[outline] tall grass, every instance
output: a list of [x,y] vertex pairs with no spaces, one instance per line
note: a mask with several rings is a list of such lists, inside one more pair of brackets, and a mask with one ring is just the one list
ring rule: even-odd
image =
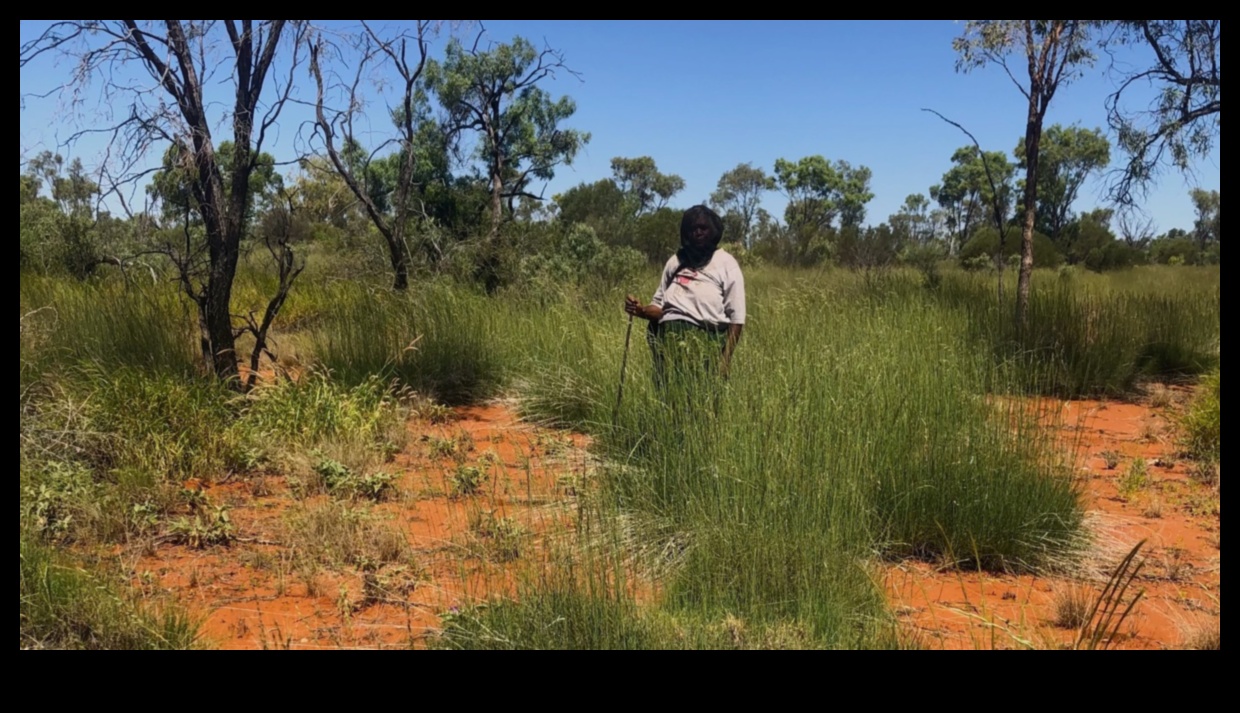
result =
[[403,294],[346,283],[317,287],[312,299],[324,307],[324,320],[312,339],[317,358],[336,378],[348,383],[360,383],[376,374],[399,379],[403,384],[454,404],[494,395],[506,376],[503,346],[510,326],[504,322],[502,307],[481,295],[441,285],[427,285]]
[[[1070,558],[1082,541],[1079,495],[1025,409],[986,398],[983,389],[995,370],[988,357],[969,352],[965,314],[864,278],[837,276],[833,286],[787,285],[758,294],[730,382],[721,387],[713,376],[677,386],[686,393],[661,393],[653,386],[644,338],[634,340],[624,404],[614,429],[610,424],[624,336],[624,320],[613,315],[619,294],[579,310],[547,310],[529,362],[545,365],[528,373],[522,392],[531,415],[590,429],[613,466],[602,470],[602,521],[631,532],[615,538],[624,550],[664,553],[656,583],[661,611],[681,622],[718,622],[730,616],[763,628],[791,622],[806,631],[805,645],[850,648],[892,644],[890,622],[862,563],[877,556],[917,556],[1000,569],[1040,569]],[[570,600],[597,621],[608,610],[596,587]],[[622,607],[596,624],[606,630],[630,619]],[[563,638],[538,645],[587,646],[565,626]],[[538,602],[528,616],[540,618],[547,601],[535,590],[519,598]]]
[[1002,369],[996,372],[1012,384],[1038,392],[1066,396],[1127,394],[1138,380],[1150,378],[1180,378],[1203,373],[1219,363],[1220,305],[1219,270],[1206,268],[1191,270],[1189,274],[1166,268],[1142,268],[1117,274],[1097,275],[1070,272],[1037,274],[1025,326],[1014,324],[1010,290],[1003,303],[996,300],[993,279],[956,272],[947,276],[937,294],[942,303],[968,314],[970,340],[980,349],[988,351]]
[[169,607],[157,612],[120,595],[111,587],[48,547],[24,536],[20,537],[19,578],[19,645],[23,648],[87,649],[184,649],[194,645],[198,637],[198,625],[179,608]]
[[[931,290],[913,273],[801,272],[755,268],[748,271],[751,312],[729,382],[701,374],[662,392],[653,382],[643,322],[634,325],[623,404],[614,412],[626,329],[621,290],[494,298],[449,283],[428,283],[401,295],[361,283],[313,281],[298,285],[288,330],[309,347],[310,372],[297,381],[268,385],[243,399],[193,376],[192,324],[169,289],[151,289],[135,300],[133,287],[22,278],[22,520],[55,521],[59,498],[91,499],[124,481],[156,484],[252,466],[256,450],[306,450],[341,441],[371,447],[390,436],[401,414],[396,384],[454,403],[480,399],[511,388],[528,418],[589,431],[604,462],[584,504],[580,552],[524,585],[519,598],[449,616],[445,645],[506,648],[877,647],[894,645],[890,618],[866,567],[875,558],[913,557],[1000,570],[1045,570],[1073,557],[1084,538],[1079,493],[1035,419],[1025,393],[1120,393],[1142,377],[1193,373],[1218,365],[1218,272],[1155,271],[1114,276],[1039,274],[1027,327],[1015,330],[989,279],[951,272]],[[253,275],[246,293],[261,294],[262,280]]]
[[165,284],[153,285],[148,282],[99,281],[83,283],[22,274],[20,284],[22,386],[67,366],[89,363],[106,368],[127,367],[140,368],[150,373],[190,374],[196,365],[193,318],[172,288]]

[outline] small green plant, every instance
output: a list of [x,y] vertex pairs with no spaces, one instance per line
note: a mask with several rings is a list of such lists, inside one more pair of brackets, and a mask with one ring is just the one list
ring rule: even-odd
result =
[[358,495],[377,501],[390,497],[396,490],[393,484],[398,476],[387,472],[379,471],[356,478],[354,489]]
[[199,511],[192,518],[180,517],[171,524],[169,534],[174,542],[196,549],[219,545],[227,546],[234,540],[235,529],[231,521],[228,504],[211,507],[210,512]]
[[402,448],[400,445],[390,440],[384,440],[374,445],[374,449],[378,452],[381,458],[384,463],[390,463],[394,461],[397,454],[401,452]]
[[144,534],[152,531],[159,527],[162,512],[160,508],[149,500],[133,504],[129,516],[129,524],[138,534]]
[[58,539],[68,536],[76,522],[75,513],[92,498],[95,490],[88,471],[77,464],[54,461],[45,465],[38,482],[23,486],[21,493],[22,513],[22,523],[29,523],[36,532],[49,539]]
[[444,458],[456,456],[458,450],[457,441],[452,438],[442,438],[431,436],[428,440],[429,454],[435,458]]
[[353,478],[353,474],[349,468],[340,462],[322,457],[314,467],[314,471],[323,479],[324,483],[329,491],[338,490]]
[[488,479],[487,474],[481,469],[475,466],[459,465],[449,477],[450,497],[457,498],[476,495],[480,493],[484,484]]
[[1101,453],[1100,456],[1103,459],[1106,470],[1114,470],[1119,464],[1121,457],[1120,453],[1114,450],[1108,450]]
[[341,463],[332,459],[322,458],[315,467],[315,471],[323,480],[327,490],[333,494],[346,497],[361,497],[378,501],[390,496],[395,490],[393,483],[397,479],[396,475],[380,471],[364,475],[358,475]]
[[1179,420],[1179,424],[1183,433],[1181,444],[1186,453],[1199,460],[1221,462],[1221,382],[1220,371],[1216,370],[1202,379],[1200,390]]
[[515,520],[505,517],[496,517],[493,512],[479,513],[477,521],[471,524],[471,528],[477,536],[483,540],[490,558],[499,562],[507,562],[515,560],[521,556],[522,544],[527,534],[525,527]]
[[1149,484],[1149,476],[1146,461],[1142,458],[1136,458],[1130,465],[1127,471],[1119,479],[1118,487],[1120,496],[1126,500],[1132,498]]

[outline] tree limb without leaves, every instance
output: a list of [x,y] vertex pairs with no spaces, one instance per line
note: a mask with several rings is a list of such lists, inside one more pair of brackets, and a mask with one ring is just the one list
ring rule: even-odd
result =
[[[327,106],[323,64],[328,53],[335,49],[321,34],[314,37],[310,44],[310,72],[316,82],[315,123],[314,136],[321,140],[334,168],[364,207],[367,214],[386,242],[394,275],[393,288],[401,291],[407,289],[410,254],[406,233],[409,223],[416,156],[414,145],[421,106],[420,83],[428,59],[428,36],[433,28],[431,21],[418,19],[412,32],[401,31],[385,36],[364,21],[362,34],[352,40],[356,66],[351,81],[338,83],[335,89],[342,95],[345,109],[332,109]],[[364,105],[360,91],[364,76],[373,64],[386,64],[396,73],[400,102],[391,112],[399,137],[382,143],[360,161],[351,161],[342,156],[342,148],[356,149],[361,146],[354,125]],[[390,215],[379,206],[379,197],[373,194],[366,177],[374,156],[393,143],[397,144],[399,165],[391,203],[393,211]],[[440,258],[433,244],[431,259]]]
[[[99,110],[103,125],[77,131],[68,144],[91,132],[109,135],[108,156],[121,164],[114,173],[116,186],[137,181],[146,172],[137,167],[152,147],[169,142],[181,147],[179,158],[192,176],[190,183],[205,234],[205,244],[197,247],[189,240],[178,256],[183,286],[198,308],[203,358],[210,372],[240,387],[231,297],[249,201],[250,179],[265,139],[289,99],[293,84],[292,74],[299,61],[297,41],[307,28],[302,22],[283,20],[114,21],[78,20],[52,23],[39,37],[20,46],[20,67],[50,54],[74,61],[71,78],[57,89],[78,105],[92,81],[102,83]],[[220,165],[212,132],[214,103],[203,92],[226,69],[233,91],[226,113],[234,145],[231,165]],[[282,82],[275,72],[279,51],[290,37],[294,36],[287,62],[288,72]],[[118,119],[110,112],[124,106]]]
[[1004,217],[1006,202],[999,190],[995,175],[996,171],[991,167],[988,155],[982,148],[974,135],[963,126],[932,109],[924,108],[922,110],[935,115],[945,122],[957,128],[969,138],[975,147],[991,190],[991,217],[995,224],[999,238],[997,250],[994,259],[998,276],[997,283],[998,299],[1002,303],[1003,295],[1003,276],[1004,262],[1003,258],[1008,232],[1008,223]]

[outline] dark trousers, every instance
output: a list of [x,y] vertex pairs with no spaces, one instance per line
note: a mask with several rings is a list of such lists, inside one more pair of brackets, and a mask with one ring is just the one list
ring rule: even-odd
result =
[[726,343],[726,330],[704,328],[683,319],[651,324],[647,336],[652,352],[655,383],[663,399],[678,410],[690,413],[706,405],[712,411],[717,411],[722,382],[720,371],[723,350]]

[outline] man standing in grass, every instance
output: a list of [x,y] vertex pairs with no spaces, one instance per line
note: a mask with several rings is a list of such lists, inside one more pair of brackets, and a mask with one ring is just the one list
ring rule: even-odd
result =
[[626,296],[625,312],[650,321],[648,335],[654,360],[656,382],[662,387],[668,386],[668,375],[690,378],[686,386],[705,376],[713,382],[715,373],[726,378],[747,316],[743,275],[736,259],[718,246],[723,234],[723,223],[720,217],[705,205],[697,205],[685,211],[680,224],[681,248],[666,263],[659,286],[650,304],[643,307],[634,295]]

